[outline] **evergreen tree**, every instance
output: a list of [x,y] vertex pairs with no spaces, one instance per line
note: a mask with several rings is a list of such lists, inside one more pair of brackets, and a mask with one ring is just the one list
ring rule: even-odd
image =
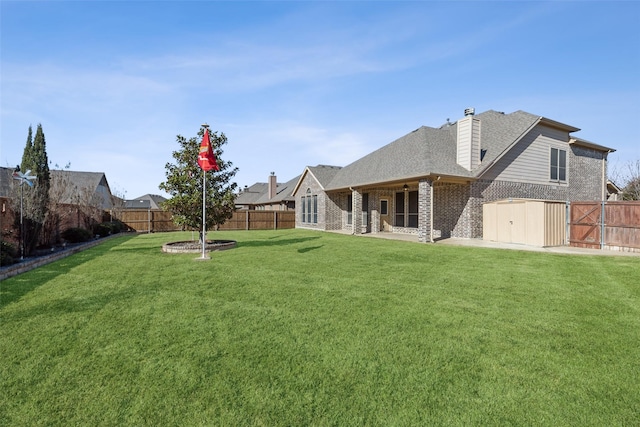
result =
[[[177,141],[181,149],[173,152],[172,156],[176,160],[175,164],[167,163],[165,167],[166,181],[160,184],[159,188],[169,193],[172,197],[163,204],[164,209],[172,212],[174,222],[179,225],[198,230],[202,229],[202,208],[203,172],[197,164],[200,143],[204,134],[203,126],[198,133],[198,137],[187,139],[181,135],[177,135]],[[219,171],[206,172],[206,229],[209,230],[231,218],[235,208],[235,192],[237,184],[231,180],[238,170],[230,161],[224,161],[221,157],[223,153],[222,146],[228,142],[224,133],[210,132],[210,141],[219,167]],[[200,235],[201,241],[204,236]]]
[[46,218],[49,200],[50,177],[48,160],[46,150],[46,143],[42,125],[38,124],[35,136],[32,141],[32,129],[30,125],[28,134],[27,141],[23,154],[21,166],[21,170],[25,173],[30,170],[32,175],[37,176],[33,187],[22,188],[23,206],[24,248],[25,255],[32,254],[38,244],[41,230]]
[[26,144],[23,153],[22,161],[20,167],[23,172],[25,172],[29,169],[26,168],[27,164],[25,163],[25,159],[31,159],[32,155],[33,147],[33,139],[32,126],[30,125],[28,129],[28,134]]

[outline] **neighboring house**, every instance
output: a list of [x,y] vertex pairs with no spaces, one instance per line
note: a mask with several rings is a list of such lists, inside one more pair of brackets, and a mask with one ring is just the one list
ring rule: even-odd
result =
[[[89,229],[94,225],[103,221],[104,213],[112,208],[112,195],[105,174],[101,172],[84,172],[64,170],[50,170],[49,210],[42,237],[43,243],[57,240],[61,232],[68,228],[75,227],[81,227]],[[12,176],[14,168],[0,168],[0,200],[2,213],[1,226],[3,235],[16,235],[12,218],[16,215],[11,212],[11,208],[19,210],[19,201],[13,200],[18,195],[16,183]]]
[[162,210],[162,203],[167,200],[165,197],[158,195],[151,194],[147,194],[134,199],[124,201],[124,209],[147,209]]
[[622,196],[623,190],[616,185],[613,181],[609,180],[607,182],[607,200],[610,201],[617,201],[622,200]]
[[607,154],[615,150],[571,136],[580,129],[547,118],[520,111],[507,114],[491,110],[475,116],[473,109],[466,109],[464,118],[437,128],[423,126],[343,168],[322,166],[306,168],[292,192],[296,200],[296,227],[350,232],[355,234],[387,232],[416,234],[422,243],[448,237],[482,238],[482,207],[485,202],[511,198],[525,198],[568,201],[603,200],[607,194]]
[[83,204],[107,211],[112,208],[113,199],[109,185],[105,174],[101,172],[87,172],[63,170],[50,170],[52,192],[59,191],[59,194],[50,196],[57,198],[61,203],[73,205]]
[[241,210],[255,210],[255,204],[260,197],[267,192],[268,184],[260,182],[261,183],[256,183],[250,186],[245,186],[241,191],[236,197],[235,201],[235,205],[236,209]]
[[268,183],[254,183],[251,187],[247,187],[240,193],[236,196],[235,205],[237,209],[248,210],[275,210],[286,211],[295,209],[295,199],[292,195],[293,189],[299,180],[300,176],[294,178],[285,183],[277,183],[277,178],[273,172],[268,178]]

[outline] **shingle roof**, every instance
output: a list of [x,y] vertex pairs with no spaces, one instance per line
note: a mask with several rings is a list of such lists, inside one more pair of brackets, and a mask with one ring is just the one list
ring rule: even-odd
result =
[[102,208],[109,208],[111,205],[110,194],[103,194],[97,189],[101,185],[109,189],[105,174],[101,172],[90,172],[59,170],[51,170],[50,172],[52,181],[56,179],[67,180],[65,190],[60,199],[61,203],[74,203],[77,197],[86,198],[85,192],[90,191],[92,195],[96,195],[102,198],[101,202]]
[[293,189],[301,176],[298,176],[285,183],[278,183],[276,187],[276,194],[273,198],[269,199],[268,190],[268,185],[265,191],[255,203],[256,204],[260,204],[275,203],[285,201],[291,201],[295,200],[292,194]]
[[301,183],[306,174],[311,174],[314,178],[320,185],[324,190],[327,185],[337,174],[343,167],[338,166],[320,165],[316,166],[307,166],[302,174],[298,177],[298,181],[292,189],[292,194],[298,190]]
[[[161,209],[162,202],[167,201],[165,197],[158,195],[151,194],[147,194],[136,198],[132,200],[126,201],[127,207],[129,207],[129,202],[147,201],[149,205],[148,207],[152,209]],[[132,206],[136,206],[141,207],[141,204],[136,205],[136,203],[131,203]]]
[[267,183],[256,183],[251,186],[245,189],[240,193],[236,196],[235,205],[246,205],[255,204],[258,199],[267,191],[268,185]]
[[131,200],[126,200],[124,205],[125,209],[151,209],[152,207],[151,200],[149,199],[135,199]]
[[338,166],[322,165],[318,165],[314,167],[308,167],[308,169],[314,176],[321,186],[325,187],[336,175],[343,167]]
[[[104,194],[98,191],[98,187],[101,185],[108,189],[109,187],[104,173],[100,172],[86,172],[62,170],[50,170],[50,176],[52,181],[59,179],[64,186],[63,192],[60,196],[60,203],[73,203],[80,197],[84,197],[84,192],[88,190],[102,198],[101,203],[103,208],[111,207],[110,194]],[[5,197],[11,197],[11,187],[13,168],[6,168],[2,167],[0,170],[0,196]]]
[[481,123],[481,149],[486,151],[481,165],[475,171],[469,171],[456,163],[456,148],[457,123],[447,124],[439,128],[435,128],[423,126],[341,169],[326,186],[327,190],[343,189],[352,186],[358,186],[411,179],[432,175],[442,175],[473,178],[482,173],[485,166],[491,163],[542,118],[522,111],[506,114],[491,110],[477,115]]

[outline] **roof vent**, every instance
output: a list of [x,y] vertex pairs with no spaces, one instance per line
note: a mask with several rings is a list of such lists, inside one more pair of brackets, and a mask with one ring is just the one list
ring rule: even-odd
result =
[[475,115],[475,109],[473,108],[466,108],[464,111],[464,116],[471,116]]

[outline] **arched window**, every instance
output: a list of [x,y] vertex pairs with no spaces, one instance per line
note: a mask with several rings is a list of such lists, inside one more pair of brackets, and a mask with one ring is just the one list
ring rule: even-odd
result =
[[306,192],[307,217],[306,220],[307,224],[312,222],[312,203],[311,190],[308,188]]

